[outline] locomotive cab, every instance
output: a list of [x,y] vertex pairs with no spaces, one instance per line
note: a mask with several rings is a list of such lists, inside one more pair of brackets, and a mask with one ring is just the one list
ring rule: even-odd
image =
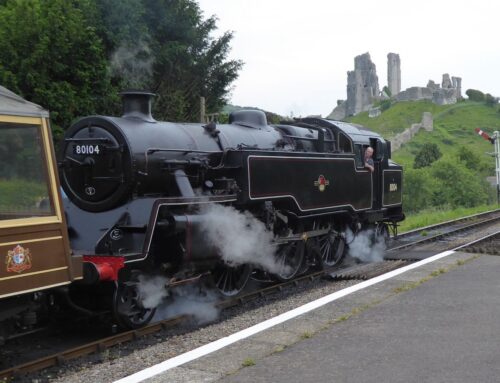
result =
[[[37,105],[28,102],[0,85],[0,265],[0,333],[3,328],[2,323],[16,315],[21,316],[33,306],[33,296],[41,296],[38,292],[59,286],[67,285],[75,279],[81,278],[81,260],[77,257],[71,257],[67,232],[59,191],[59,186],[55,166],[55,160],[47,112]],[[32,312],[29,317],[34,318]]]

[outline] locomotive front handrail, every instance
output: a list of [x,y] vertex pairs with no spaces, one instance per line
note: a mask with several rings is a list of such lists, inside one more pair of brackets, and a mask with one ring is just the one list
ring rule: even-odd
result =
[[110,142],[112,141],[108,138],[102,137],[98,137],[94,138],[65,138],[64,142],[92,142],[96,141],[105,142]]

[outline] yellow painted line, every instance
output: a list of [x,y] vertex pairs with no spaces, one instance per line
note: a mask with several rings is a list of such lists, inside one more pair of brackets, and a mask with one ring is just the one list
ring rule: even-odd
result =
[[63,282],[61,283],[55,284],[31,289],[27,290],[19,291],[2,295],[0,295],[0,298],[4,298],[21,294],[40,291],[40,290],[44,290],[60,286],[67,285],[71,282]]
[[42,119],[41,118],[33,117],[15,116],[7,115],[1,115],[0,118],[0,122],[17,123],[22,124],[37,125],[41,125],[42,121]]
[[60,240],[64,237],[60,236],[57,236],[53,237],[49,237],[34,239],[27,240],[13,241],[15,242],[0,243],[0,246],[10,246],[14,245],[30,243],[47,241],[56,240]]
[[28,276],[38,275],[53,272],[59,271],[63,270],[68,269],[68,266],[63,266],[65,267],[62,267],[50,269],[40,271],[14,275],[6,277],[0,278],[0,282],[12,279],[20,278]]
[[50,186],[51,200],[52,200],[56,215],[59,221],[62,221],[61,208],[59,205],[59,198],[57,194],[59,191],[56,181],[55,165],[53,162],[53,149],[51,139],[48,131],[49,127],[46,119],[42,119],[42,133],[43,141],[45,148],[45,154],[44,158],[46,163],[47,168],[45,169],[50,181]]
[[58,223],[59,224],[63,222],[56,216],[49,216],[47,217],[36,217],[22,218],[6,220],[0,221],[0,228],[10,228],[38,225]]

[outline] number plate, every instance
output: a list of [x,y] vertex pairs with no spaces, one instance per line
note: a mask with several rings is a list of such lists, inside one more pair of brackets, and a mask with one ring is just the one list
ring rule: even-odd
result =
[[73,153],[79,155],[98,155],[100,154],[102,149],[99,145],[87,144],[75,144],[73,148]]

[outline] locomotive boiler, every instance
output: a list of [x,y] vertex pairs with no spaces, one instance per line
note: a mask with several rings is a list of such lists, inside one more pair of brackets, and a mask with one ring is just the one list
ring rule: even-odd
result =
[[[84,289],[100,286],[100,293],[108,290],[116,318],[123,326],[134,327],[148,323],[155,309],[144,304],[139,284],[147,278],[162,276],[166,290],[207,278],[225,295],[241,292],[254,268],[260,268],[277,279],[284,280],[292,278],[309,267],[329,267],[339,263],[346,249],[345,230],[357,231],[369,228],[383,235],[388,235],[388,228],[405,218],[402,209],[402,168],[390,159],[390,143],[377,134],[357,125],[314,117],[302,118],[269,126],[263,111],[245,110],[231,113],[228,124],[175,123],[156,121],[151,114],[153,94],[148,92],[124,92],[123,96],[123,113],[122,117],[94,116],[82,118],[67,130],[59,159],[61,185],[66,193],[65,208],[71,245],[74,255],[84,257]],[[270,255],[278,266],[269,271],[252,259],[241,262],[227,262],[218,243],[208,242],[203,228],[217,224],[217,216],[207,213],[207,207],[216,205],[254,216],[271,236],[274,249]],[[370,145],[374,150],[374,172],[365,168],[363,153]],[[225,232],[219,232],[220,241],[238,243],[240,238],[224,238]]]

